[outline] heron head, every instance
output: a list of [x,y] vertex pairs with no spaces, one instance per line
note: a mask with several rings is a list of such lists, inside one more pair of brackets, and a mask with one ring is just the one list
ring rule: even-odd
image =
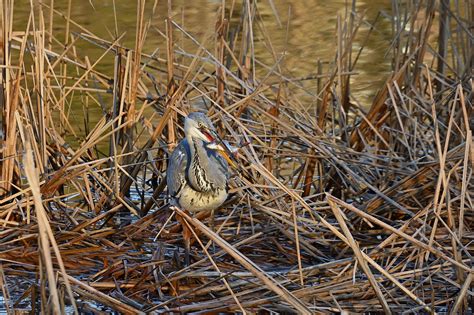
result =
[[186,137],[190,137],[194,139],[198,139],[202,140],[205,144],[206,148],[215,151],[219,154],[224,157],[231,166],[236,167],[236,163],[233,161],[235,152],[231,146],[226,142],[221,139],[217,133],[215,128],[209,118],[204,114],[200,112],[193,112],[188,115],[185,120],[185,124],[184,129]]
[[205,114],[198,112],[193,112],[188,115],[185,120],[185,124],[184,129],[186,136],[191,136],[192,138],[196,138],[208,143],[215,141],[217,135],[215,128],[209,118]]

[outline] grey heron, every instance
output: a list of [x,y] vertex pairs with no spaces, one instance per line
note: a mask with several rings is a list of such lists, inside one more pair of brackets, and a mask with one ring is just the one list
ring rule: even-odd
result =
[[[214,210],[224,203],[228,195],[228,182],[230,171],[228,162],[232,163],[225,151],[211,121],[205,114],[198,112],[192,112],[185,119],[184,130],[185,136],[173,151],[169,159],[167,170],[167,180],[168,192],[171,198],[171,205],[190,212],[198,212]],[[183,231],[186,250],[186,262],[189,264],[190,234],[186,235],[187,228],[183,223]]]

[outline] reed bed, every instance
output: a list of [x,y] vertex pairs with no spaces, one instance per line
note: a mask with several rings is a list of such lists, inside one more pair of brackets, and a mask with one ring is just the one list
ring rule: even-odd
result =
[[[214,27],[199,39],[170,13],[163,30],[151,24],[158,3],[137,1],[135,44],[126,48],[117,29],[111,38],[99,38],[92,30],[74,21],[68,12],[55,9],[54,3],[31,1],[31,13],[25,30],[14,29],[15,0],[1,1],[2,27],[0,187],[0,307],[11,313],[27,309],[33,313],[219,313],[381,313],[468,313],[473,311],[473,172],[474,150],[472,135],[473,4],[469,1],[393,2],[391,13],[383,18],[392,20],[393,41],[387,47],[387,59],[391,60],[391,72],[371,104],[359,104],[350,91],[357,82],[357,62],[365,47],[354,47],[354,39],[364,35],[368,41],[377,24],[349,6],[346,15],[338,17],[335,27],[336,56],[308,78],[292,78],[286,70],[284,54],[273,49],[256,1],[223,2]],[[231,179],[232,197],[220,210],[191,217],[181,211],[169,209],[164,178],[168,155],[182,136],[182,116],[198,108],[206,110],[225,139],[240,149],[236,157],[240,162]],[[194,235],[190,266],[185,266],[181,226],[175,214],[182,216]],[[150,33],[161,36],[163,53],[147,52],[142,48]],[[255,56],[255,47],[266,47],[273,61],[267,64]],[[78,43],[102,50],[94,59]],[[53,23],[64,23],[65,30],[57,31]],[[112,70],[101,67],[103,61],[114,65]],[[370,32],[359,32],[369,24]]]

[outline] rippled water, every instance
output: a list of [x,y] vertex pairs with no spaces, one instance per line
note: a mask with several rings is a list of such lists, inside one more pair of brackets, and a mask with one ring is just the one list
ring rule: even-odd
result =
[[[335,58],[337,37],[336,28],[338,15],[344,18],[351,6],[351,1],[299,0],[260,0],[258,4],[258,11],[264,22],[264,26],[271,41],[274,51],[278,54],[287,53],[282,64],[285,73],[292,77],[300,78],[316,74],[318,60],[323,63],[323,71],[327,71]],[[111,40],[117,31],[119,35],[126,31],[123,44],[129,47],[134,47],[135,38],[136,8],[136,1],[115,0],[117,23],[116,27],[113,0],[91,1],[72,1],[71,18],[98,36]],[[369,40],[366,44],[356,68],[357,75],[352,80],[352,93],[366,107],[372,97],[383,82],[389,68],[388,63],[384,56],[390,44],[391,32],[390,22],[382,13]],[[198,39],[202,39],[207,32],[214,29],[217,11],[222,1],[202,0],[180,1],[172,1],[172,14],[175,21],[181,25]],[[153,27],[148,34],[144,52],[151,53],[158,48],[158,56],[165,57],[164,40],[157,30],[164,31],[168,1],[159,1],[156,13],[152,19]],[[373,21],[379,12],[390,12],[390,0],[376,0],[374,1],[357,1],[356,10],[360,15],[365,11],[366,22]],[[23,31],[30,12],[29,0],[17,0],[15,4],[15,30]],[[94,49],[90,44],[78,42],[79,56],[89,56],[92,61],[102,53],[103,49]],[[274,62],[264,44],[261,42],[256,45],[255,57],[271,67]],[[54,33],[59,41],[64,42],[65,21],[58,15],[54,15]],[[357,49],[362,45],[369,27],[369,23],[363,25],[353,45]],[[63,13],[67,13],[68,0],[54,0],[54,8]],[[99,69],[112,71],[113,57],[101,63]],[[302,83],[309,92],[316,93],[315,80]],[[233,23],[237,24],[242,1],[237,1],[235,7]],[[254,26],[256,41],[263,41],[258,26]],[[146,14],[149,18],[153,2],[148,0]],[[47,26],[49,21],[49,8],[43,7]],[[182,35],[176,32],[175,39],[179,42]],[[190,52],[196,51],[196,47],[187,46]],[[265,68],[260,66],[261,73],[265,73]],[[226,1],[229,8],[232,1]],[[70,30],[77,31],[73,26]]]

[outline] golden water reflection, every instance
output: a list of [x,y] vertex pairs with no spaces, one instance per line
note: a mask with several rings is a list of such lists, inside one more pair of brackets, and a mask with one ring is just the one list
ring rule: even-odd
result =
[[[326,73],[335,61],[337,39],[336,30],[338,15],[344,18],[349,12],[351,1],[297,0],[260,0],[258,4],[258,11],[276,54],[286,53],[281,65],[286,76],[296,78],[306,77],[316,74],[318,60],[322,63]],[[125,32],[123,45],[133,48],[135,41],[135,29],[137,5],[135,1],[115,0],[105,0],[72,1],[71,14],[72,19],[96,35],[113,41],[116,33],[121,34]],[[363,106],[367,107],[376,91],[383,83],[389,68],[388,60],[384,57],[390,44],[391,32],[390,22],[383,15],[378,21],[375,28],[365,46],[355,70],[357,75],[353,77],[351,89],[353,94]],[[202,39],[207,32],[214,30],[217,11],[222,2],[209,0],[174,0],[172,4],[172,15],[174,20],[198,39]],[[158,30],[165,32],[165,19],[168,13],[168,1],[159,1],[145,45],[144,52],[166,58],[165,42]],[[356,1],[356,11],[360,14],[365,12],[366,22],[373,21],[379,12],[390,13],[390,1],[383,0]],[[20,31],[26,23],[30,9],[30,1],[18,0],[15,4],[15,23]],[[255,45],[255,54],[257,59],[271,67],[274,61],[263,41]],[[64,43],[65,22],[60,16],[54,14],[53,31],[58,41]],[[84,50],[78,49],[79,56],[89,56],[92,61],[103,53],[103,49],[93,47],[86,43],[78,43],[78,48],[85,44]],[[368,23],[362,25],[359,33],[354,42],[354,48],[358,49],[363,43],[369,27]],[[101,71],[113,72],[113,58],[107,58],[98,66]],[[67,14],[68,0],[54,0],[54,9]],[[309,93],[316,93],[316,84],[314,80],[301,83]],[[241,1],[236,1],[234,16],[239,16],[242,5]],[[150,18],[153,2],[148,0],[145,15]],[[258,27],[254,25],[256,41],[263,39]],[[43,9],[47,25],[49,22],[49,8],[44,5]],[[197,47],[190,47],[185,41],[181,40],[188,52],[195,52]],[[182,34],[176,33],[176,39],[179,45]],[[79,31],[77,27],[71,26],[71,31]],[[262,74],[266,71],[264,67],[259,67]],[[114,1],[116,9],[116,18],[114,14]],[[227,8],[233,2],[227,1]]]

